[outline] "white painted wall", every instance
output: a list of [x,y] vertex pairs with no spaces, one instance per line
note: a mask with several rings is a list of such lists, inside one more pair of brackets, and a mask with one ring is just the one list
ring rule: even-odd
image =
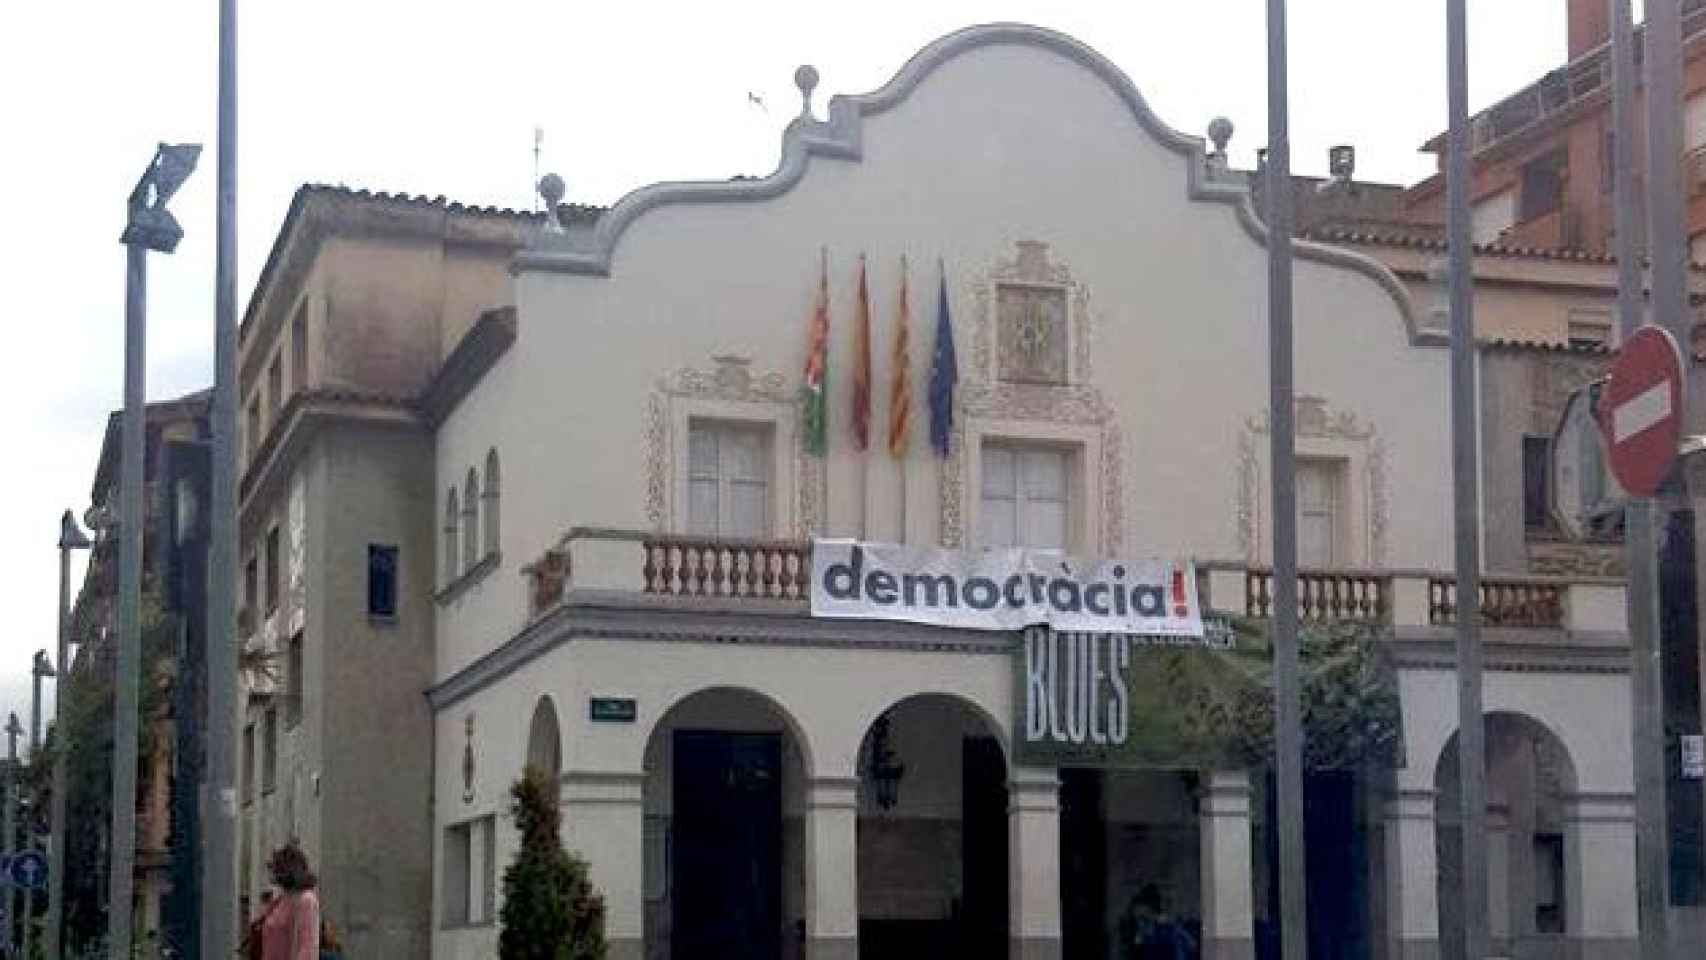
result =
[[[659,379],[683,367],[709,369],[716,354],[751,356],[754,375],[779,371],[789,392],[798,389],[821,249],[828,252],[833,308],[828,528],[835,535],[871,531],[926,541],[939,535],[938,464],[924,446],[937,256],[946,264],[963,383],[971,374],[973,313],[990,272],[1022,240],[1039,240],[1088,292],[1095,387],[1114,410],[1123,450],[1120,472],[1123,552],[1238,556],[1239,435],[1267,405],[1266,252],[1238,222],[1234,206],[1187,199],[1188,158],[1159,143],[1103,78],[1055,51],[1023,43],[976,47],[942,64],[895,106],[863,120],[861,161],[814,157],[800,184],[768,202],[662,205],[638,217],[616,243],[609,278],[526,271],[517,278],[520,340],[440,430],[439,495],[495,444],[504,458],[503,567],[439,616],[439,673],[447,677],[513,634],[525,615],[518,571],[574,524],[645,527],[647,408]],[[1374,428],[1385,450],[1385,491],[1364,498],[1367,510],[1386,503],[1389,566],[1444,567],[1448,561],[1449,485],[1445,350],[1410,344],[1399,302],[1369,274],[1300,258],[1296,274],[1297,387]],[[860,461],[849,447],[848,406],[855,269],[860,251],[870,257],[876,425],[886,423],[887,365],[901,255],[912,259],[914,424],[903,532],[897,467],[873,452],[867,503],[859,507]],[[791,414],[784,408],[778,471],[792,471]],[[778,517],[777,535],[793,535],[792,517]]]

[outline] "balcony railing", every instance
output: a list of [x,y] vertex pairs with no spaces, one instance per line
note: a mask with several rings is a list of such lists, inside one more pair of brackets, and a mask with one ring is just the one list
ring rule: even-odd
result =
[[[1540,79],[1470,118],[1471,150],[1477,152],[1552,116],[1596,93],[1610,88],[1610,48],[1603,45],[1572,62],[1552,71]],[[1706,29],[1706,0],[1683,0],[1681,6],[1682,36],[1688,40]],[[1633,55],[1638,68],[1643,56],[1644,27],[1635,31]]]
[[[672,603],[766,605],[783,610],[803,610],[810,593],[811,544],[803,541],[724,539],[583,527],[572,530],[534,563],[525,567],[531,615],[538,616],[567,599],[570,592],[634,594]],[[1454,576],[1436,571],[1362,570],[1300,570],[1298,590],[1298,615],[1304,623],[1376,623],[1399,627],[1445,627],[1455,623],[1458,613]],[[1517,577],[1493,575],[1482,577],[1479,608],[1482,624],[1493,627],[1618,634],[1626,629],[1623,582],[1608,578]],[[1204,562],[1198,564],[1199,591],[1204,609],[1257,618],[1272,617],[1275,599],[1271,569],[1238,563]]]

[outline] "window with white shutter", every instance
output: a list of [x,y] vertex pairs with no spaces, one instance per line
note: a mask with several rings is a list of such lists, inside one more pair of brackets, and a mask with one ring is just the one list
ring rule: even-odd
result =
[[688,448],[688,532],[700,536],[731,538],[763,538],[770,535],[770,429],[763,425],[696,419],[690,424]]
[[1343,526],[1340,512],[1343,463],[1336,460],[1299,458],[1296,463],[1296,495],[1298,518],[1297,537],[1298,565],[1306,569],[1332,568],[1339,559],[1339,539]]
[[989,443],[982,448],[981,468],[980,541],[986,547],[1022,547],[1044,549],[1066,549],[1070,528],[1070,500],[1069,491],[1070,451],[1059,447]]

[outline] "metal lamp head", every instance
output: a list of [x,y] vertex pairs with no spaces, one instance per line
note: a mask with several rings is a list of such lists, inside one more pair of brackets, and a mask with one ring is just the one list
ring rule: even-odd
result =
[[57,675],[54,667],[49,659],[46,649],[36,651],[32,665],[32,672],[36,677],[51,678]]
[[104,504],[97,504],[90,507],[84,514],[83,523],[98,536],[116,528],[118,523],[116,513],[111,508]]
[[162,144],[131,192],[128,203],[128,221],[121,238],[122,243],[141,246],[157,252],[172,253],[183,236],[183,229],[165,206],[194,170],[201,150],[200,144]]
[[60,550],[88,549],[91,545],[91,541],[81,528],[71,510],[67,508],[62,515],[61,524],[61,532],[58,545]]

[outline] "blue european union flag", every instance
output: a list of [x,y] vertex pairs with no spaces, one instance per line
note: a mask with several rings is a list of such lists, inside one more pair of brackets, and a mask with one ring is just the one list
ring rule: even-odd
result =
[[953,423],[953,400],[958,377],[957,362],[948,302],[944,269],[941,277],[934,351],[928,393],[930,412],[930,438],[932,447],[940,457],[948,457]]

